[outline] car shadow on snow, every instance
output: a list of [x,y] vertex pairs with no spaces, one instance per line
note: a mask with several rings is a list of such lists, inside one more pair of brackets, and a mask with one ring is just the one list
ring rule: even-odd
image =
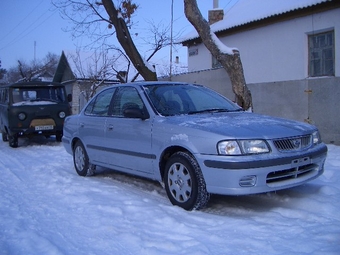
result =
[[102,167],[97,167],[95,173],[95,177],[103,178],[109,178],[124,184],[132,186],[138,190],[149,192],[155,192],[160,193],[166,197],[166,192],[158,181],[156,181],[141,177],[125,173],[110,169]]
[[29,138],[27,137],[20,137],[18,140],[18,147],[25,147],[37,145],[43,145],[54,146],[58,146],[62,143],[56,141],[56,140],[55,136],[48,136],[48,137],[41,135],[37,136],[34,136]]
[[[200,210],[200,212],[224,216],[237,217],[251,216],[271,211],[276,208],[297,208],[305,200],[311,199],[315,195],[319,193],[322,185],[312,183],[309,183],[292,188],[273,192],[249,195],[232,196],[230,195],[216,195],[212,194],[208,206]],[[96,171],[96,177],[101,178],[105,177],[121,183],[129,187],[133,187],[135,191],[143,193],[145,192],[156,199],[158,204],[160,201],[166,205],[170,205],[165,189],[164,190],[159,182],[123,173],[110,169],[98,167]]]
[[248,195],[233,196],[221,195],[211,195],[211,198],[207,207],[201,210],[208,213],[237,217],[250,216],[274,210],[276,208],[297,209],[305,200],[314,199],[319,192],[323,185],[308,183],[303,185],[287,189],[279,190],[280,191]]

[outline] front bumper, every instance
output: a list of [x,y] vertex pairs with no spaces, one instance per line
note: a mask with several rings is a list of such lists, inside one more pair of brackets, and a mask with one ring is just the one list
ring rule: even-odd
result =
[[42,135],[55,135],[63,132],[63,127],[61,126],[54,126],[53,129],[43,130],[37,130],[34,128],[10,128],[10,134],[14,135],[14,134],[20,137],[23,136]]
[[294,187],[300,185],[318,177],[324,172],[324,163],[326,159],[327,151],[326,145],[322,144],[303,152],[292,154],[275,154],[276,157],[265,155],[240,156],[236,157],[204,155],[195,155],[200,165],[206,184],[208,192],[213,194],[234,195],[241,195],[261,193]]

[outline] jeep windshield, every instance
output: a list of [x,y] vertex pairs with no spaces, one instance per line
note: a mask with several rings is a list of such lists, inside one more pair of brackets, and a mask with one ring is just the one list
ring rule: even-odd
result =
[[65,96],[63,87],[51,87],[47,86],[45,87],[27,87],[13,88],[12,91],[12,95],[13,105],[16,106],[21,105],[54,104],[62,102],[65,102],[66,96]]

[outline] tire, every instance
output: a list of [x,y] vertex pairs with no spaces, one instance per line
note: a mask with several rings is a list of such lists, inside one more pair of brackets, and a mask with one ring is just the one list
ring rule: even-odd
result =
[[8,135],[9,145],[9,146],[13,148],[17,148],[18,146],[18,137],[15,133],[14,135]]
[[86,151],[81,141],[77,141],[74,147],[73,152],[73,156],[74,166],[76,171],[78,175],[83,176],[87,176],[87,173],[90,165],[89,163],[89,159]]
[[56,140],[57,142],[61,142],[62,140],[62,138],[63,134],[61,133],[57,133],[56,136]]
[[209,200],[210,196],[206,189],[206,185],[200,168],[193,156],[185,152],[177,152],[171,156],[166,164],[165,169],[164,179],[165,187],[168,197],[172,204],[181,207],[186,210],[198,210],[206,206]]
[[9,142],[8,135],[4,130],[2,133],[2,141],[4,142],[8,142],[8,140]]

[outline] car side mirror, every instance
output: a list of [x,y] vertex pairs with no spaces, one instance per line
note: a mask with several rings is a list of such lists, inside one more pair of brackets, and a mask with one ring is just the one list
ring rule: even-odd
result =
[[149,114],[147,112],[135,107],[129,107],[124,110],[123,114],[125,118],[138,118],[144,120],[149,118]]

